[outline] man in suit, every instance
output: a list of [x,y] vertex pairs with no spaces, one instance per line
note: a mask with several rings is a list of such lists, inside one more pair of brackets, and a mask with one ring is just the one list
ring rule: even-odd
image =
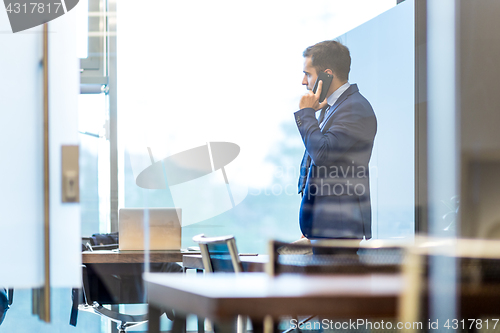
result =
[[[304,52],[304,77],[302,83],[309,90],[299,101],[300,110],[294,113],[297,125],[305,147],[298,187],[298,191],[302,196],[299,218],[300,226],[303,236],[312,239],[371,239],[371,211],[368,164],[370,159],[377,127],[376,117],[370,104],[359,92],[357,85],[348,83],[351,60],[348,48],[336,41],[323,41],[307,48]],[[332,82],[327,92],[325,100],[320,103],[319,98],[324,83],[320,80],[316,94],[312,92],[319,72],[324,72],[333,76]]]

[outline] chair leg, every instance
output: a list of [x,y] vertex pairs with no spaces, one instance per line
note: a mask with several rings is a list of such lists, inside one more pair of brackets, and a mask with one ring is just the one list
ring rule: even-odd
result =
[[169,320],[174,321],[175,317],[174,313],[172,309],[163,309],[163,311],[166,315]]
[[264,333],[264,320],[254,320],[256,319],[252,320],[253,333]]
[[126,325],[124,325],[124,323],[119,324],[121,325],[117,325],[117,327],[118,333],[126,333]]

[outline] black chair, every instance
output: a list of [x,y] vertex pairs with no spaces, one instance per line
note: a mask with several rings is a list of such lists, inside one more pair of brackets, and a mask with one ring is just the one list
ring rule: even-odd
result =
[[[402,271],[402,266],[405,256],[405,247],[399,244],[376,241],[361,245],[359,240],[323,240],[312,243],[308,242],[298,242],[290,243],[275,241],[270,242],[268,273],[274,276],[281,274],[378,274],[398,273]],[[299,321],[296,314],[294,318],[298,324],[296,328],[288,328],[284,333],[292,332],[296,329],[300,332],[299,328],[316,316],[310,315]]]
[[[128,328],[145,323],[148,319],[148,314],[134,315],[118,312],[118,304],[141,304],[146,303],[144,289],[142,283],[141,275],[143,270],[143,264],[92,264],[90,265],[82,265],[82,282],[83,288],[72,290],[73,303],[70,320],[70,325],[76,326],[77,322],[77,315],[78,311],[84,311],[93,313],[117,323],[117,328],[120,333],[125,333]],[[108,250],[118,249],[117,234],[100,234],[92,237],[82,238],[82,251]],[[105,305],[111,305],[111,310],[103,306]],[[172,314],[167,312],[168,317],[173,318]]]
[[[113,305],[116,309],[119,304],[145,304],[144,291],[141,284],[135,281],[142,271],[142,267],[136,267],[127,269],[128,272],[121,272],[117,269],[113,268],[109,266],[104,269],[97,269],[93,266],[82,266],[83,285],[81,302],[78,306],[78,310],[94,313],[115,322],[120,333],[125,333],[128,328],[145,323],[148,319],[148,314],[132,315],[113,310]],[[112,305],[112,310],[107,309],[104,305]]]

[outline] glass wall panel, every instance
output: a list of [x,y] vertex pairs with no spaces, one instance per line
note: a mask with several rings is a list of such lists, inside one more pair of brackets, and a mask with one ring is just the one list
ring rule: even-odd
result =
[[360,91],[370,102],[377,117],[377,133],[370,163],[370,188],[372,195],[372,231],[375,238],[383,239],[392,238],[412,238],[415,230],[415,201],[414,197],[415,189],[415,124],[414,120],[415,104],[415,20],[414,1],[407,0],[390,10],[341,36],[341,40],[349,47],[352,59],[350,81],[357,83]]

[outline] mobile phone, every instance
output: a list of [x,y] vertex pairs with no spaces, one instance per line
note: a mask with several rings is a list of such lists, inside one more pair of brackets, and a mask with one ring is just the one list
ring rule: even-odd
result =
[[313,89],[313,93],[316,93],[319,82],[319,81],[323,81],[323,83],[321,93],[319,99],[319,103],[323,102],[324,98],[325,99],[330,86],[333,78],[333,75],[331,75],[325,72],[320,72],[317,79]]

